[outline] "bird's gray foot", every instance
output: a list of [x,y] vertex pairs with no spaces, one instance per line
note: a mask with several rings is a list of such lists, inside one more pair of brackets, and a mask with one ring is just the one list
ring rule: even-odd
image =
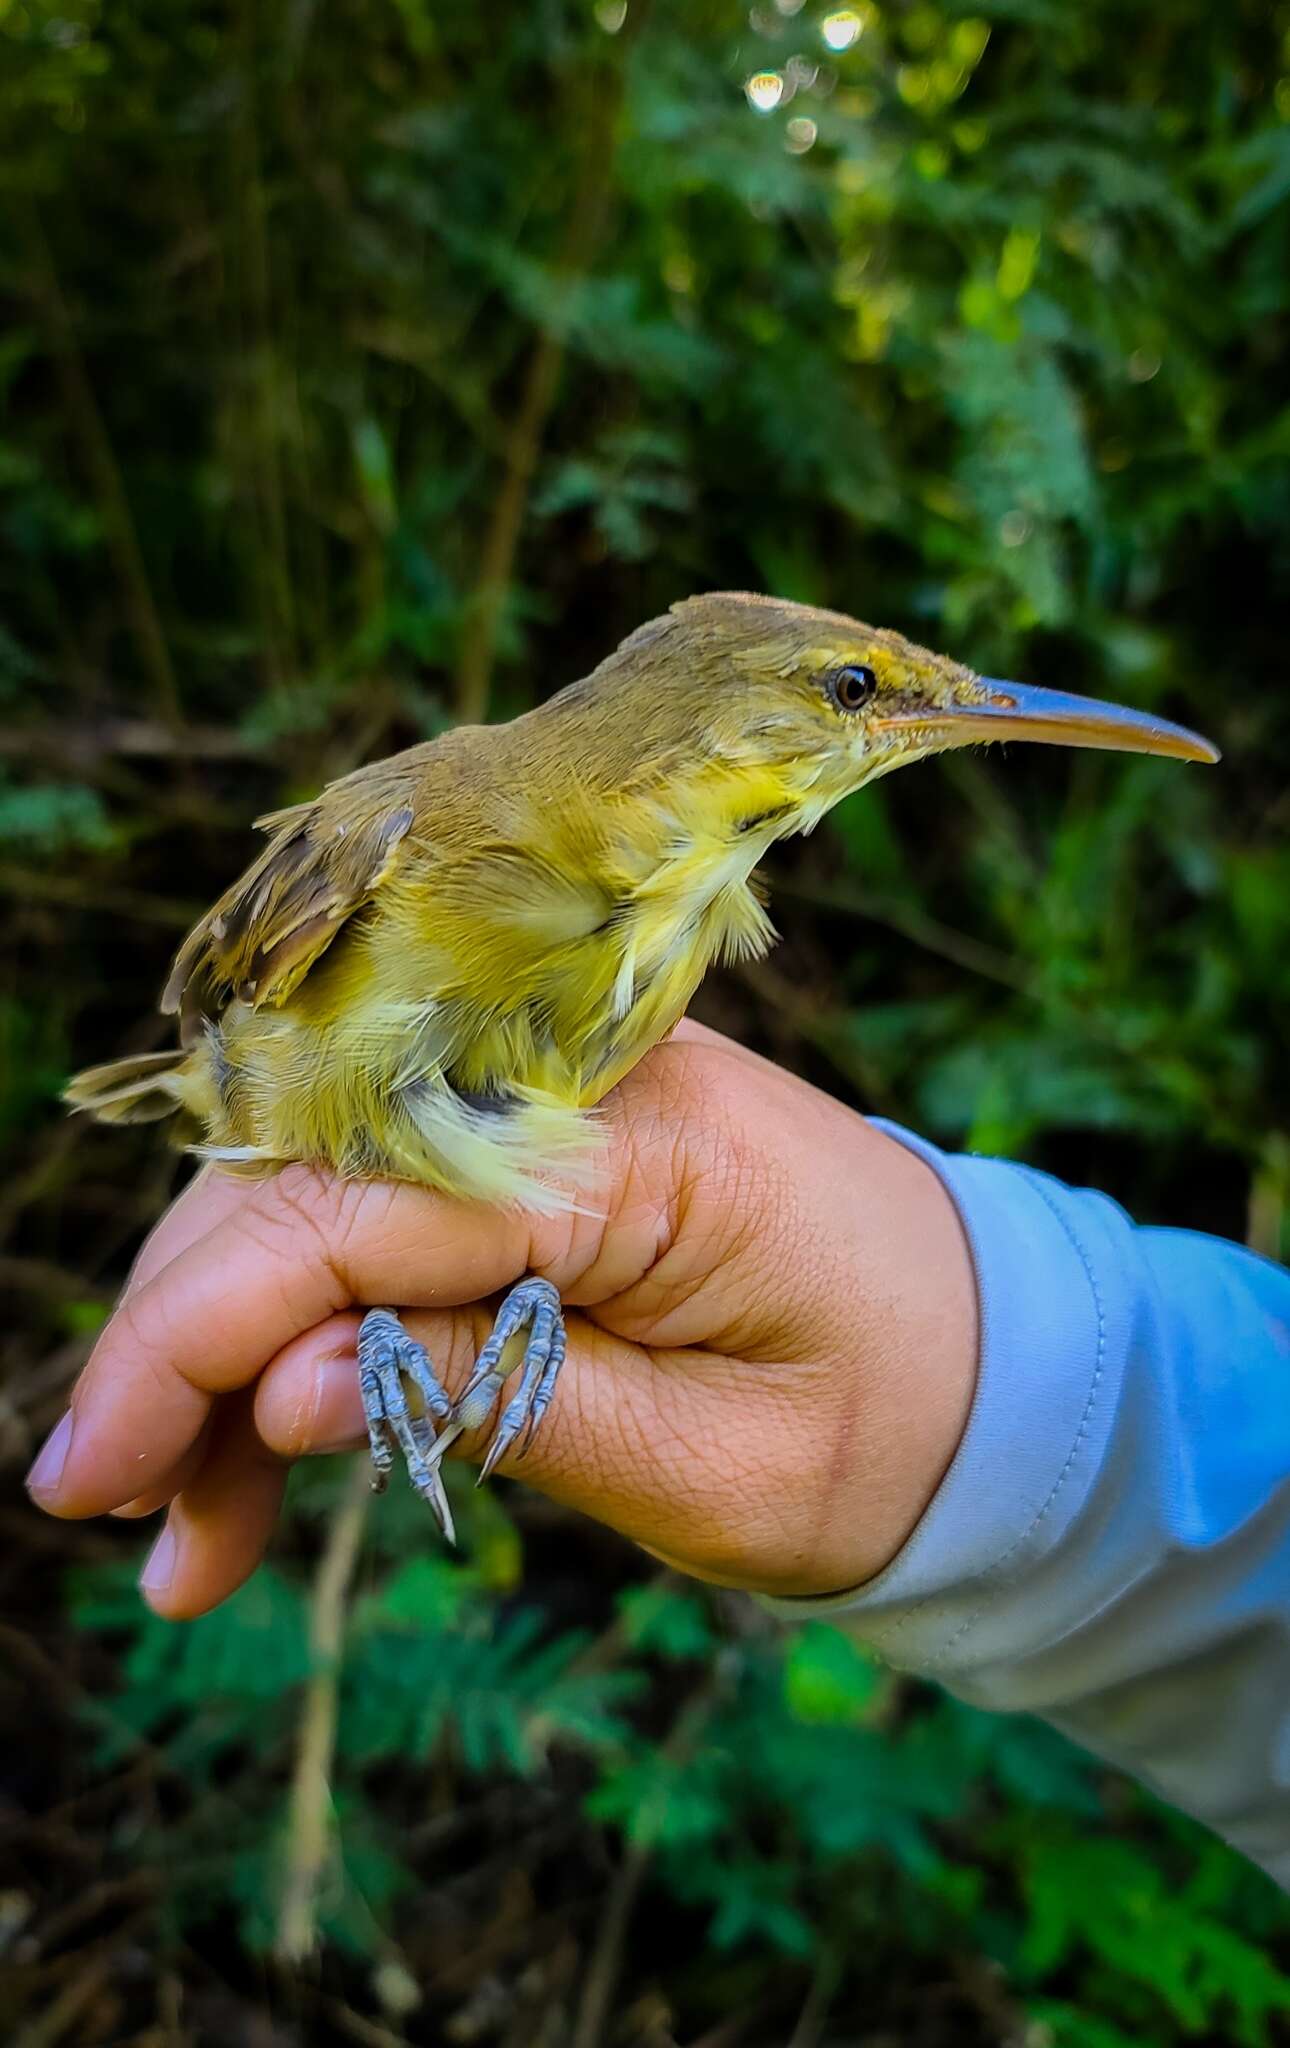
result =
[[[488,1477],[505,1452],[522,1436],[521,1455],[528,1447],[549,1406],[566,1352],[566,1334],[558,1291],[549,1281],[531,1276],[518,1283],[502,1302],[491,1334],[478,1356],[473,1376],[454,1408],[454,1419],[463,1430],[480,1429],[490,1417],[505,1382],[518,1370],[520,1384],[502,1412],[479,1475],[480,1481]],[[528,1333],[521,1352],[519,1342]]]
[[[440,1472],[431,1418],[441,1423],[451,1421],[453,1405],[436,1377],[425,1349],[408,1335],[394,1311],[373,1308],[364,1317],[356,1340],[360,1385],[370,1444],[374,1491],[384,1491],[393,1464],[396,1445],[402,1453],[412,1485],[430,1505],[448,1542],[455,1541],[453,1520]],[[406,1381],[419,1392],[425,1414],[414,1417],[408,1403]]]

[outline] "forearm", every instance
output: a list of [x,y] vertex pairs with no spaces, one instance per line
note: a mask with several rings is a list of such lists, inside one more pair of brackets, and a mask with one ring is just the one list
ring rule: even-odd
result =
[[1136,1227],[1109,1201],[1002,1162],[944,1156],[896,1132],[938,1170],[957,1204],[973,1249],[983,1317],[977,1398],[959,1451],[925,1516],[892,1564],[858,1593],[831,1601],[891,1663],[935,1677],[978,1706],[1039,1713],[1211,1825],[1290,1886],[1290,1274],[1217,1239]]

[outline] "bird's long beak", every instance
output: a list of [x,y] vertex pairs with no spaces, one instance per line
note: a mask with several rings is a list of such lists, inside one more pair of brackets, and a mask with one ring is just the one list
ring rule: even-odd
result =
[[1045,688],[980,677],[981,687],[988,693],[984,699],[881,721],[881,729],[920,728],[940,747],[1006,739],[1157,755],[1211,764],[1220,760],[1219,750],[1196,733],[1147,712]]

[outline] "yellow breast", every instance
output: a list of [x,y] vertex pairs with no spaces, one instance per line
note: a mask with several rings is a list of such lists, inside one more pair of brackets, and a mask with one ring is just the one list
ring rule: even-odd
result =
[[775,936],[748,878],[770,839],[784,829],[785,792],[779,778],[744,776],[600,810],[595,841],[575,812],[549,823],[539,851],[486,843],[452,863],[414,865],[383,894],[378,913],[335,944],[280,1009],[230,1007],[218,1050],[224,1076],[210,1124],[210,1150],[233,1165],[262,1172],[286,1159],[319,1159],[345,1173],[393,1175],[489,1201],[564,1202],[541,1182],[543,1171],[574,1172],[596,1147],[592,1107],[676,1024],[711,962],[756,956]]

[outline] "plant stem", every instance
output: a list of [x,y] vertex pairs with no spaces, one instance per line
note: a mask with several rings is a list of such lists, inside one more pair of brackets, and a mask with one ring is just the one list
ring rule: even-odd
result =
[[278,1960],[297,1965],[313,1953],[317,1942],[317,1897],[332,1845],[333,1821],[331,1774],[335,1748],[339,1679],[348,1596],[372,1491],[365,1460],[355,1460],[349,1482],[335,1510],[317,1572],[310,1614],[310,1645],[313,1667],[304,1700],[290,1800],[286,1864],[275,1945]]
[[[611,1884],[584,1982],[570,2048],[602,2048],[625,1952],[627,1932],[638,1895],[655,1852],[657,1838],[652,1816],[647,1812],[637,1818],[639,1830]],[[692,1753],[716,1707],[725,1685],[720,1663],[681,1710],[659,1753],[672,1763],[679,1763]]]
[[[530,358],[517,411],[506,439],[504,472],[483,543],[477,580],[469,602],[456,679],[456,710],[462,723],[479,723],[486,719],[502,609],[513,572],[518,542],[548,421],[554,404],[567,346],[567,320],[557,328],[545,327],[538,336]],[[643,1],[632,9],[611,80],[594,75],[589,79],[588,141],[565,235],[554,269],[564,297],[571,296],[594,259],[608,216],[626,52],[622,47],[638,32],[645,12]]]
[[151,684],[158,715],[169,725],[179,724],[182,714],[173,667],[119,465],[92,385],[46,237],[34,206],[24,212],[21,224],[34,272],[33,297],[44,319],[47,336],[70,421],[79,438],[83,461],[122,588],[127,615],[142,667]]
[[250,487],[258,524],[256,564],[268,641],[268,665],[271,685],[280,691],[296,672],[296,638],[290,555],[280,444],[277,341],[259,132],[258,15],[252,0],[246,0],[239,14],[240,92],[237,118],[232,127],[233,170],[238,206],[237,303],[249,387],[246,414],[246,437]]

